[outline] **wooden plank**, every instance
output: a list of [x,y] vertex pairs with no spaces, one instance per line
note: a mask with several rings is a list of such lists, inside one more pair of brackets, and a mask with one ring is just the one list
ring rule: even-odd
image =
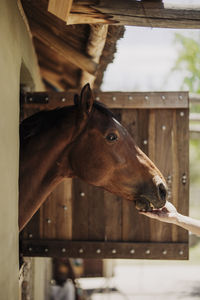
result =
[[89,212],[88,221],[88,239],[90,240],[103,241],[105,240],[105,217],[104,196],[104,190],[97,187],[94,187],[85,183],[87,187],[87,192],[86,196],[88,199],[88,208]]
[[[166,179],[170,176],[172,177],[171,173],[173,169],[172,160],[172,142],[173,120],[173,110],[157,110],[155,114],[154,130],[153,137],[149,136],[149,144],[153,144],[150,146],[151,150],[154,146],[154,155],[153,160],[156,165],[162,173]],[[151,224],[150,237],[151,241],[166,241],[170,242],[172,239],[172,226],[168,224],[162,223],[155,220],[151,220]],[[150,159],[153,158],[149,155]],[[173,198],[168,200],[174,200]]]
[[105,191],[104,194],[104,199],[105,219],[105,241],[118,241],[122,240],[122,206],[123,200],[119,197],[116,196],[110,193]]
[[67,19],[69,15],[72,5],[73,0],[49,0],[48,7],[48,11],[64,21],[67,21]]
[[72,216],[73,220],[72,229],[72,239],[75,240],[88,240],[89,232],[89,200],[87,196],[88,194],[88,185],[84,184],[86,183],[79,179],[75,179],[73,180],[72,193],[72,202],[73,200],[72,209]]
[[102,258],[114,258],[149,259],[160,259],[164,260],[173,259],[185,260],[188,259],[188,247],[187,243],[142,243],[108,242],[74,241],[50,240],[23,240],[22,247],[22,252],[24,256],[51,257],[59,257]]
[[[106,105],[111,109],[150,109],[155,109],[188,108],[188,92],[140,92],[142,93],[134,92],[100,92],[94,91],[94,95],[96,100],[100,101]],[[74,95],[78,91],[73,91],[69,92],[41,92],[27,93],[26,98],[24,105],[24,109],[30,108],[49,109],[53,109],[53,108],[71,105],[73,104]],[[43,101],[46,97],[47,101]]]
[[50,195],[45,202],[42,207],[41,214],[41,228],[40,232],[41,238],[48,238],[55,239],[53,238],[66,239],[71,239],[72,235],[72,199],[71,201],[72,195],[72,179],[67,179],[58,185],[54,191]]
[[87,1],[85,3],[80,0],[72,5],[71,13],[68,19],[68,24],[100,23],[104,23],[116,25],[122,25],[141,26],[152,27],[175,28],[200,28],[200,11],[198,7],[194,9],[185,9],[184,5],[177,7],[175,5],[171,6],[157,1],[138,1],[128,0],[125,2],[122,0],[101,0],[94,2],[93,0]]
[[35,22],[31,21],[31,26],[33,35],[57,53],[76,66],[81,69],[86,71],[91,74],[95,75],[97,68],[97,64],[93,61],[92,61],[90,57],[80,52],[76,49],[69,45],[65,42],[63,41],[57,36],[53,34],[48,30],[43,27],[42,27]]
[[[177,160],[178,164],[177,169],[177,183],[178,197],[177,206],[180,213],[184,215],[189,215],[189,205],[188,201],[189,197],[189,142],[188,144],[189,138],[189,110],[185,109],[186,110],[176,110],[176,119],[177,143]],[[188,234],[186,230],[180,228],[178,232],[178,239],[182,241],[188,241]]]

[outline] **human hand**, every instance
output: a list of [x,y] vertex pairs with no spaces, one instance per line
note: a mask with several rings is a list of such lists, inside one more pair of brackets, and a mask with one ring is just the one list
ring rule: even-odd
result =
[[150,212],[146,212],[140,211],[140,214],[142,214],[148,217],[164,222],[170,223],[174,223],[174,225],[177,221],[178,213],[176,209],[173,204],[167,201],[165,206],[163,208],[159,209],[154,209],[154,210]]

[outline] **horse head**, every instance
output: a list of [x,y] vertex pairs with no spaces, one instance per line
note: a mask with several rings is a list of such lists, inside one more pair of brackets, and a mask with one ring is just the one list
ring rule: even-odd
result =
[[137,209],[148,211],[154,208],[160,208],[165,205],[167,194],[167,188],[165,180],[162,174],[154,164],[142,151],[136,144],[131,136],[128,132],[116,119],[110,110],[108,110],[105,106],[94,100],[89,84],[82,89],[80,97],[75,95],[75,103],[77,114],[77,124],[79,133],[74,141],[70,146],[69,159],[72,176],[78,177],[95,186],[101,187],[117,195],[129,200],[134,201]]

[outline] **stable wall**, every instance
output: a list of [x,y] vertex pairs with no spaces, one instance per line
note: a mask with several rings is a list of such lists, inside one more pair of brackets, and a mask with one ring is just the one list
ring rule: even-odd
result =
[[0,270],[0,300],[13,300],[18,299],[18,276],[19,272],[18,261],[18,176],[19,154],[19,104],[20,82],[30,86],[32,90],[40,90],[43,88],[38,71],[37,62],[31,39],[24,21],[18,7],[17,1],[11,0],[1,0],[0,3],[0,93],[0,139],[1,143],[0,150]]

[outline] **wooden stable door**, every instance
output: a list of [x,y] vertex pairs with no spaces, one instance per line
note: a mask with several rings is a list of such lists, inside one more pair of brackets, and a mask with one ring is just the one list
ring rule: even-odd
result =
[[[49,197],[41,208],[35,215],[23,231],[22,236],[22,251],[25,256],[36,256],[98,258],[177,259],[188,259],[188,232],[174,225],[162,223],[148,218],[139,214],[136,209],[133,202],[122,199],[103,190],[89,185],[78,179],[72,180],[68,179],[57,187]],[[189,199],[189,158],[188,93],[182,92],[143,93],[95,92],[95,98],[106,104],[114,113],[118,119],[128,130],[132,134],[138,145],[150,158],[154,162],[164,175],[169,188],[168,200],[172,202],[182,214],[188,215]],[[72,93],[63,93],[50,92],[46,93],[27,93],[24,97],[23,111],[25,117],[39,110],[72,104],[73,97]]]

